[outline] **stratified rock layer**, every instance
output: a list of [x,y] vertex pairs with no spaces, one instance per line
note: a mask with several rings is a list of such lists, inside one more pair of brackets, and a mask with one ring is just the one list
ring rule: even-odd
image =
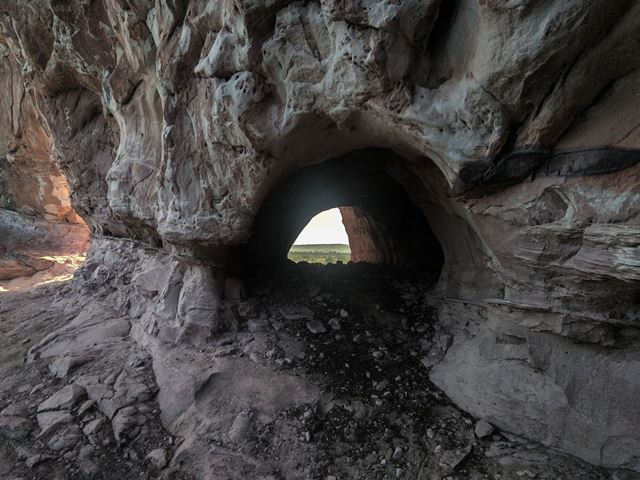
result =
[[[442,327],[454,335],[433,358],[444,358],[432,370],[432,380],[466,410],[502,428],[568,451],[596,464],[640,470],[639,352],[640,318],[640,4],[632,0],[488,1],[292,1],[90,2],[8,2],[0,6],[2,82],[13,97],[30,100],[4,105],[1,124],[2,154],[9,160],[17,152],[43,172],[47,195],[33,195],[34,187],[20,191],[16,166],[0,170],[3,209],[29,208],[28,214],[64,216],[69,212],[63,196],[55,196],[58,170],[65,174],[72,205],[92,230],[90,259],[74,281],[137,294],[120,314],[131,317],[131,335],[153,352],[179,341],[198,344],[229,326],[218,312],[226,267],[237,267],[233,253],[248,247],[254,259],[286,246],[279,231],[256,230],[266,241],[253,246],[249,237],[268,211],[269,200],[295,182],[297,170],[334,159],[350,160],[352,152],[382,152],[394,161],[384,169],[424,216],[445,257],[437,288]],[[321,201],[312,206],[284,198],[293,219],[330,206]],[[187,405],[165,405],[165,419],[175,418]],[[384,198],[387,192],[368,187],[363,196]],[[173,378],[158,380],[161,399]],[[353,181],[366,186],[364,168]],[[20,131],[31,132],[13,147]],[[393,230],[388,222],[372,231]],[[398,208],[388,218],[400,218],[404,212]],[[425,253],[436,250],[430,238]]]

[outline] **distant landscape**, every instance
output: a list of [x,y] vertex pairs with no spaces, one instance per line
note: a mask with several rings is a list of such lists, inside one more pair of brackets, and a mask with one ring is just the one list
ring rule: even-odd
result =
[[304,261],[310,263],[318,263],[322,264],[337,263],[339,260],[345,263],[349,262],[351,253],[349,245],[343,244],[311,244],[307,245],[293,245],[288,254],[288,259],[297,263]]

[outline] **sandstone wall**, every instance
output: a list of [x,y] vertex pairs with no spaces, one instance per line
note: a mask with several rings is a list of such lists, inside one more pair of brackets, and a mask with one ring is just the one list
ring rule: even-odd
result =
[[[15,134],[16,118],[36,117],[45,150],[51,148],[69,185],[73,207],[86,220],[96,241],[90,257],[118,276],[110,248],[133,240],[167,258],[137,268],[159,273],[135,313],[168,328],[145,328],[141,339],[204,338],[225,324],[212,320],[228,250],[248,241],[264,200],[291,172],[363,149],[385,149],[395,152],[410,175],[395,174],[416,206],[424,213],[445,254],[438,287],[443,327],[455,333],[455,341],[431,374],[435,382],[468,411],[500,422],[500,427],[560,448],[598,464],[640,470],[637,399],[640,391],[638,348],[640,245],[640,107],[640,4],[632,0],[394,1],[174,1],[118,0],[56,2],[41,0],[30,2],[7,1],[0,6],[3,80],[18,97],[29,91],[30,107],[17,114],[6,105],[1,112],[3,139]],[[157,297],[183,310],[158,307]],[[4,188],[17,190],[15,178]]]

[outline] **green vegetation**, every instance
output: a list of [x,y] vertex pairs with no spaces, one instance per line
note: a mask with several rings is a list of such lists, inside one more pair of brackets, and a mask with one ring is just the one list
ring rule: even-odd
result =
[[339,261],[346,263],[350,261],[350,249],[349,245],[339,244],[317,244],[313,245],[293,245],[288,254],[288,259],[297,263],[303,261],[311,263],[322,263],[320,264],[336,263]]

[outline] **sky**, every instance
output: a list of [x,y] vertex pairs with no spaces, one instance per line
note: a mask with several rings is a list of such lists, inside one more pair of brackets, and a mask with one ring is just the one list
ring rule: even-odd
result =
[[294,243],[294,245],[314,244],[349,244],[348,238],[342,222],[342,218],[339,209],[335,208],[330,210],[324,211],[313,217],[307,225],[302,231]]

